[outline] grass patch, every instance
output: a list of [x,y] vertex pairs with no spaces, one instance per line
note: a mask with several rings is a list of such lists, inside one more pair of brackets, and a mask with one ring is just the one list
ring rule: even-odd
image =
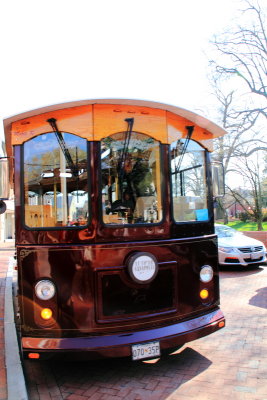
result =
[[[252,221],[244,222],[238,220],[236,221],[230,221],[227,225],[239,231],[258,231],[257,227],[257,223]],[[263,222],[263,228],[266,232],[267,230],[267,222]]]

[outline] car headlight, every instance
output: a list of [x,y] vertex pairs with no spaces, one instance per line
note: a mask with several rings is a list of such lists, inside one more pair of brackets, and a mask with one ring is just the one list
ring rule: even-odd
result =
[[52,298],[55,294],[56,291],[55,286],[50,280],[40,280],[35,286],[35,292],[37,297],[42,300],[48,300]]
[[230,247],[220,247],[222,246],[218,247],[218,250],[225,253],[231,253],[235,252],[235,249]]
[[212,267],[208,265],[205,265],[201,268],[200,273],[200,280],[205,283],[206,283],[210,282],[213,278],[213,269]]

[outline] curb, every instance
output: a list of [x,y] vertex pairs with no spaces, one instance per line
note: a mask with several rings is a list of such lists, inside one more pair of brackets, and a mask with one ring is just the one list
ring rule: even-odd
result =
[[12,291],[13,275],[13,270],[14,262],[12,256],[9,261],[8,271],[6,276],[5,299],[4,327],[5,337],[5,356],[7,375],[7,386],[8,400],[28,400],[28,397],[23,370],[20,358],[15,323]]

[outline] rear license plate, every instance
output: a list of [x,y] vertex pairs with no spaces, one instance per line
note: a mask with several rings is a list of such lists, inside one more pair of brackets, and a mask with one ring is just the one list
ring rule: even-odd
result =
[[137,344],[132,346],[132,359],[134,360],[138,360],[148,358],[152,358],[160,356],[160,345],[159,341],[155,341],[153,342],[145,343],[141,344]]

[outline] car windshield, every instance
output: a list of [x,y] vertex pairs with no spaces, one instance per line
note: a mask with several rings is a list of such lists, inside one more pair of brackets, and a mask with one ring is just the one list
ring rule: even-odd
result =
[[215,229],[215,231],[218,237],[220,238],[229,237],[233,237],[239,235],[241,235],[242,234],[233,229],[229,227],[225,226],[216,226]]

